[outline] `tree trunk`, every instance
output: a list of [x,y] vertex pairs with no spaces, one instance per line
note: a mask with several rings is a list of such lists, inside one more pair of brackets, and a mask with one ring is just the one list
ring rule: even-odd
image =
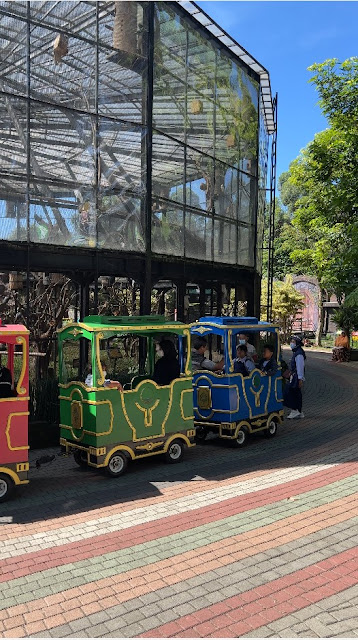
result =
[[318,325],[316,335],[315,345],[318,346],[322,346],[321,343],[322,336],[323,330],[324,317],[323,308],[323,292],[321,286],[319,286],[318,303]]

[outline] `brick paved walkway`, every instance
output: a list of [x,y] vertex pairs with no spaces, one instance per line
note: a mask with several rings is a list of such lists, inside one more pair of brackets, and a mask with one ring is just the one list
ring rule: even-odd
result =
[[[19,489],[17,499],[0,506],[0,637],[249,637],[358,637],[358,479],[358,407],[357,403],[358,363],[330,364],[327,354],[308,353],[308,368],[304,402],[305,420],[286,422],[275,439],[267,440],[257,434],[244,450],[230,449],[226,443],[212,440],[189,451],[182,465],[167,466],[158,458],[134,463],[126,477],[111,480],[99,471],[79,469],[71,457],[58,457],[49,465],[31,469],[31,485]],[[48,452],[31,452],[31,463]]]

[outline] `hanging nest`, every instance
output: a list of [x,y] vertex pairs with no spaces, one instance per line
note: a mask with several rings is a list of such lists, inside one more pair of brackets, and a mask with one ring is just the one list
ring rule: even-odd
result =
[[190,108],[191,114],[196,115],[203,113],[203,103],[201,100],[197,99],[193,100],[192,100],[190,104]]
[[230,134],[227,136],[226,143],[228,148],[232,148],[235,147],[236,141],[235,136],[234,134]]
[[57,64],[61,63],[62,59],[68,52],[68,39],[65,35],[61,34],[59,34],[56,38],[53,44],[54,56],[55,64]]
[[10,272],[9,275],[9,289],[14,291],[17,290],[22,290],[23,286],[23,275],[20,273],[14,272]]

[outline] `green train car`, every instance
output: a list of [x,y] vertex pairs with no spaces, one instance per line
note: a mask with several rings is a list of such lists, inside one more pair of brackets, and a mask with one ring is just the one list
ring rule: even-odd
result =
[[[122,474],[131,460],[163,454],[168,462],[175,463],[182,459],[185,448],[195,446],[195,437],[191,367],[190,326],[177,322],[171,322],[160,316],[106,317],[102,316],[88,316],[81,322],[72,323],[59,330],[60,396],[60,444],[67,452],[73,450],[77,464],[106,469],[109,475],[118,476]],[[152,379],[155,361],[155,344],[167,336],[175,342],[179,354],[180,375],[167,385],[160,386]],[[128,365],[127,371],[120,371],[111,382],[106,377],[104,358],[113,362],[123,362],[123,348],[127,355],[143,353],[142,370],[137,371]],[[80,371],[79,361],[86,363],[87,371]]]

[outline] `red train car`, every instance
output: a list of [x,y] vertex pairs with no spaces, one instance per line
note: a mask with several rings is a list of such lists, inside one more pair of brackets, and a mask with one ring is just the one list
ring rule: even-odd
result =
[[0,452],[0,502],[8,498],[17,484],[28,484],[28,472],[29,468],[28,455],[28,434],[29,372],[29,332],[24,325],[3,325],[0,320]]

